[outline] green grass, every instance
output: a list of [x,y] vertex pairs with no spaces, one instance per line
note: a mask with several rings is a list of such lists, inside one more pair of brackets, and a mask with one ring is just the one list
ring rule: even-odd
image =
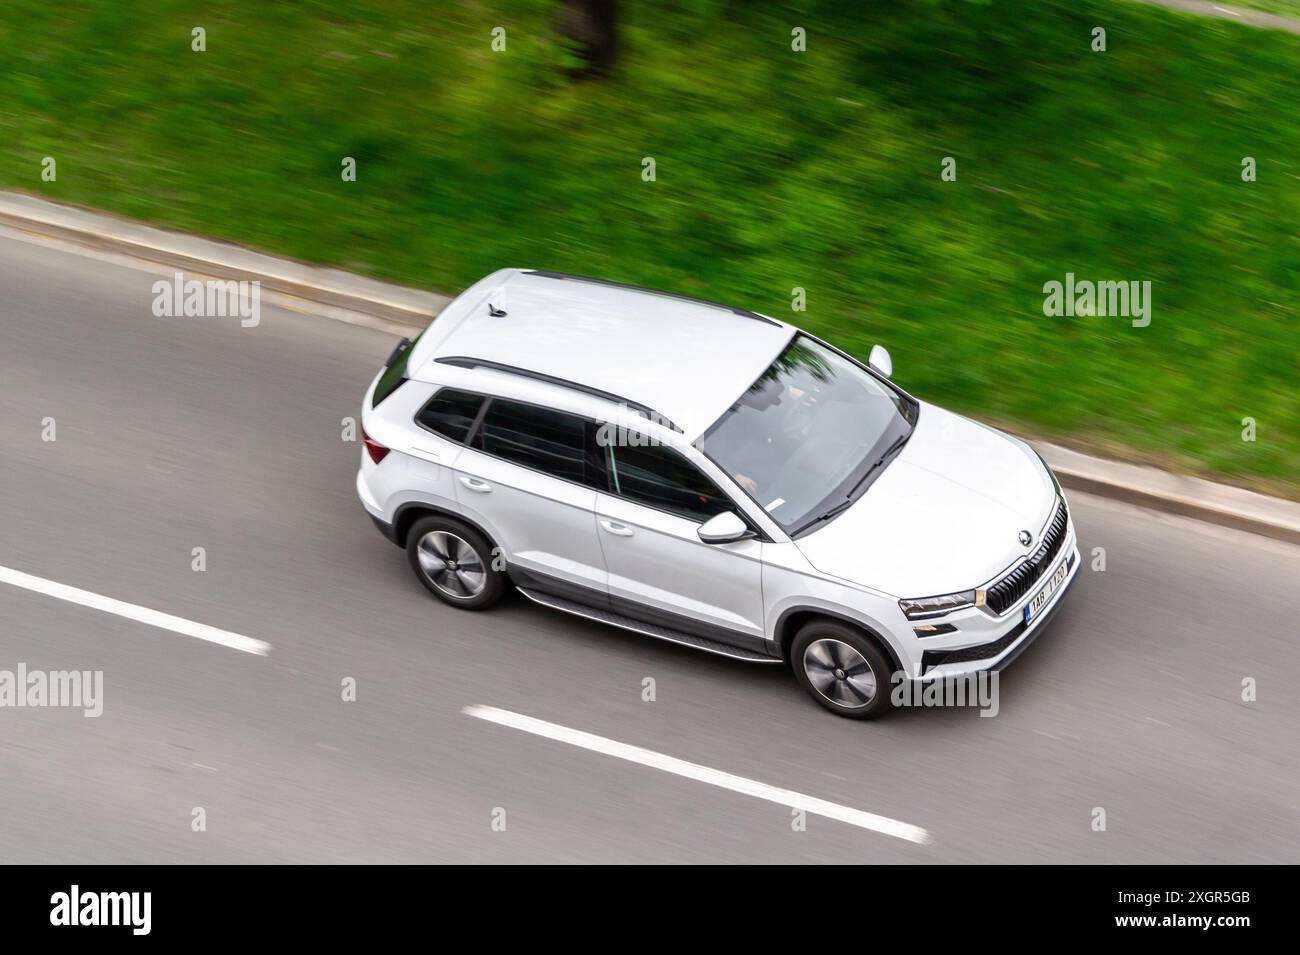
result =
[[[920,396],[1036,433],[1293,492],[1300,484],[1300,338],[1296,308],[1300,265],[1300,37],[1123,2],[811,3],[792,13],[766,2],[624,4],[624,59],[608,81],[572,82],[560,67],[565,55],[550,33],[555,3],[251,1],[125,3],[7,0],[0,26],[0,184],[412,284],[453,291],[500,265],[534,266],[606,276],[726,300],[796,321],[862,355],[878,340],[893,351],[897,380]],[[1151,280],[1152,324],[1134,329],[1125,318],[1045,318],[1042,285],[1069,272],[1091,280]],[[206,27],[208,52],[190,52],[190,27]],[[1094,25],[1107,27],[1108,53],[1089,50]],[[791,27],[808,29],[808,52],[790,51]],[[58,182],[39,180],[41,157],[57,158]],[[1242,156],[1258,160],[1258,182],[1241,181]],[[806,288],[808,311],[791,314],[791,289]],[[940,181],[943,156],[957,158],[957,182]],[[507,52],[491,52],[492,27],[507,28]],[[357,182],[340,180],[342,157],[357,158]],[[641,181],[642,157],[655,157],[658,181]],[[1245,416],[1257,419],[1258,441],[1240,440]]]

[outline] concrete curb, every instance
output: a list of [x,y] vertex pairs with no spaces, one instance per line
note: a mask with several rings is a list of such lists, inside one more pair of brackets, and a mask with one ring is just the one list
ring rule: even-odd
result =
[[1168,472],[1155,468],[1098,458],[1052,444],[1033,442],[1057,474],[1062,486],[1164,512],[1188,517],[1300,545],[1300,503],[1273,497],[1195,477]]
[[1232,21],[1263,29],[1273,29],[1300,34],[1300,19],[1246,8],[1220,4],[1211,0],[1137,0],[1148,5],[1157,6],[1184,13]]
[[[320,306],[323,317],[336,318],[338,310],[373,317],[411,330],[425,327],[449,301],[449,297],[270,256],[228,244],[164,230],[20,194],[0,192],[0,225],[40,237],[55,239],[218,278],[259,281],[263,287]],[[1193,477],[1094,457],[1051,444],[1034,442],[1065,487],[1300,545],[1300,504]]]
[[449,297],[259,253],[231,244],[163,230],[106,215],[11,192],[0,192],[0,224],[19,231],[124,255],[160,265],[220,279],[259,281],[264,289],[335,309],[357,312],[413,328],[423,328],[450,301]]

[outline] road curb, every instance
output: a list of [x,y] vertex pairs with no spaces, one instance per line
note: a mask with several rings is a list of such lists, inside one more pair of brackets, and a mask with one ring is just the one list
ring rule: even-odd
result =
[[1195,477],[1168,472],[1155,468],[1094,457],[1056,445],[1034,441],[1035,446],[1052,467],[1063,487],[1172,514],[1184,516],[1300,545],[1300,503],[1273,497]]
[[330,308],[359,313],[413,328],[424,328],[448,301],[450,297],[259,253],[236,245],[160,229],[92,211],[63,205],[18,193],[0,192],[0,225],[29,234],[72,243],[210,277],[239,281],[258,281],[264,289]]
[[1177,12],[1240,23],[1256,28],[1271,29],[1300,34],[1300,19],[1283,15],[1274,14],[1242,7],[1220,4],[1211,0],[1137,0],[1151,6],[1157,6]]
[[[0,224],[22,232],[141,259],[148,262],[218,278],[260,282],[263,287],[325,308],[324,317],[335,318],[334,309],[372,317],[408,328],[424,328],[451,299],[446,296],[279,258],[225,243],[151,227],[134,222],[17,193],[0,191]],[[1033,442],[1067,488],[1289,542],[1300,544],[1300,504],[1197,478],[1095,457],[1049,443]]]

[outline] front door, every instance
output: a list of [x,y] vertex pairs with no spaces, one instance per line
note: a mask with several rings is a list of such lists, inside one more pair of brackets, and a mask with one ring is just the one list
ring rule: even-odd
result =
[[680,453],[670,447],[621,445],[609,448],[609,493],[597,494],[596,517],[608,575],[608,586],[613,610],[636,619],[752,650],[765,650],[761,570],[761,542],[753,539],[718,545],[704,544],[696,534],[701,523],[723,510],[738,510],[716,485]]

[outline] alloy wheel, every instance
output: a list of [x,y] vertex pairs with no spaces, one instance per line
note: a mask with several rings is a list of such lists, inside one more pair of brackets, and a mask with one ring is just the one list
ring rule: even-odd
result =
[[479,555],[470,544],[458,536],[447,531],[438,530],[424,534],[417,546],[417,555],[421,569],[433,585],[440,591],[450,597],[461,600],[474,597],[483,592],[487,582],[487,571]]
[[868,705],[875,697],[877,690],[877,677],[870,664],[862,654],[848,644],[836,639],[822,638],[809,644],[803,655],[803,666],[809,682],[820,695],[837,706],[856,709]]

